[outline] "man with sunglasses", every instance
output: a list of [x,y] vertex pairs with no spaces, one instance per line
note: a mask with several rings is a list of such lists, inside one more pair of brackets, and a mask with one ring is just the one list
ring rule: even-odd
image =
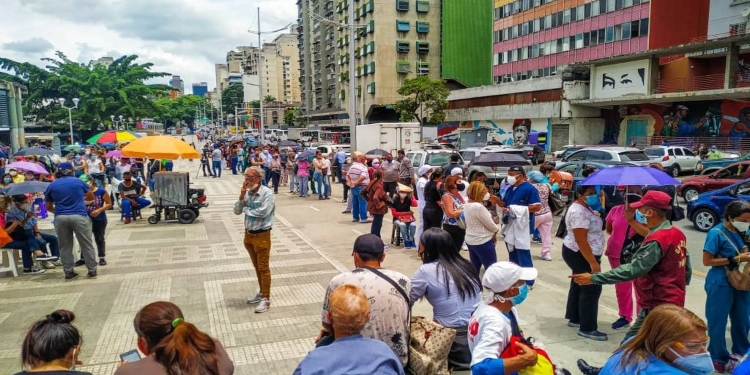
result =
[[254,312],[259,313],[266,312],[270,306],[270,297],[271,275],[269,262],[271,245],[271,232],[275,214],[275,202],[272,190],[263,184],[265,170],[258,166],[246,168],[244,175],[244,180],[238,200],[235,204],[233,210],[235,215],[244,214],[245,233],[244,245],[250,257],[254,267],[260,290],[256,295],[248,300],[247,304],[258,304]]

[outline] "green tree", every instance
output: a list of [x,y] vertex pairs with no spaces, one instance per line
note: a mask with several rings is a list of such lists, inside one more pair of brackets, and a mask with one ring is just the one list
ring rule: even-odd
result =
[[401,121],[411,121],[416,118],[419,123],[424,125],[422,115],[429,114],[428,122],[436,124],[444,123],[445,119],[445,111],[448,107],[448,103],[447,99],[449,92],[443,80],[439,79],[432,79],[425,75],[410,79],[406,79],[397,92],[405,98],[399,100],[394,103],[394,110],[399,113]]
[[[196,114],[196,110],[201,106],[206,107],[210,105],[206,99],[196,95],[185,95],[172,99],[168,97],[156,98],[155,103],[161,112],[160,120],[167,126],[172,126],[182,122],[190,126],[194,126]],[[212,110],[207,108],[207,111]]]
[[254,100],[249,103],[251,108],[255,109],[259,109],[261,104],[259,100]]
[[45,58],[41,59],[47,64],[43,69],[27,62],[19,62],[5,58],[0,58],[0,78],[20,83],[27,87],[28,95],[24,97],[24,113],[58,124],[54,128],[68,129],[68,111],[61,106],[57,98],[67,98],[66,106],[72,105],[71,98],[80,98],[78,108],[72,112],[73,121],[78,130],[93,129],[110,124],[110,115],[123,116],[134,121],[149,117],[158,118],[161,113],[160,108],[152,100],[158,97],[168,95],[170,87],[162,84],[146,84],[147,80],[168,76],[169,73],[151,71],[153,64],[149,63],[137,64],[138,55],[128,55],[118,58],[109,66],[91,63],[83,64],[71,60],[61,52],[56,52],[55,58]]
[[222,95],[222,100],[223,110],[225,114],[235,114],[235,108],[238,107],[244,108],[244,93],[243,86],[238,84],[234,84],[223,90]]
[[264,100],[264,104],[268,104],[276,102],[277,100],[276,98],[270,95],[266,95],[268,96],[265,96],[263,100]]
[[285,110],[284,117],[284,123],[291,127],[294,127],[296,122],[296,118],[295,111],[293,108],[288,108]]

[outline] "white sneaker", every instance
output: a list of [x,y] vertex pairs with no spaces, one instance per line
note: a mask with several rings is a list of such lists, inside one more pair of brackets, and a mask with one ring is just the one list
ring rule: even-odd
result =
[[247,304],[257,304],[261,302],[262,298],[262,296],[260,292],[258,292],[254,297],[250,298],[247,300]]
[[552,258],[550,254],[546,254],[542,256],[541,259],[547,261],[552,261]]
[[41,261],[40,263],[43,268],[48,269],[54,269],[55,267],[55,266],[52,262],[46,261]]
[[267,311],[269,309],[270,305],[270,300],[266,298],[261,298],[261,299],[258,305],[255,310],[255,313],[263,313]]

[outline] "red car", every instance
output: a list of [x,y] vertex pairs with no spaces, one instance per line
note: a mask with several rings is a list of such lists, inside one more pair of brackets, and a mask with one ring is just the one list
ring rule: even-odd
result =
[[743,161],[728,166],[712,173],[704,175],[699,175],[683,179],[682,184],[677,188],[678,195],[682,196],[686,202],[697,199],[698,195],[705,192],[722,188],[733,184],[745,179],[750,178],[750,161]]

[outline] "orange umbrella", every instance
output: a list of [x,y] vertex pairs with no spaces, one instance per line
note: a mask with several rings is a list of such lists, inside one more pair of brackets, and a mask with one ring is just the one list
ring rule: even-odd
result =
[[184,159],[196,159],[201,157],[200,153],[185,142],[170,136],[147,136],[135,140],[131,142],[126,146],[121,149],[123,157],[128,157],[158,159],[167,159],[174,160],[181,157]]

